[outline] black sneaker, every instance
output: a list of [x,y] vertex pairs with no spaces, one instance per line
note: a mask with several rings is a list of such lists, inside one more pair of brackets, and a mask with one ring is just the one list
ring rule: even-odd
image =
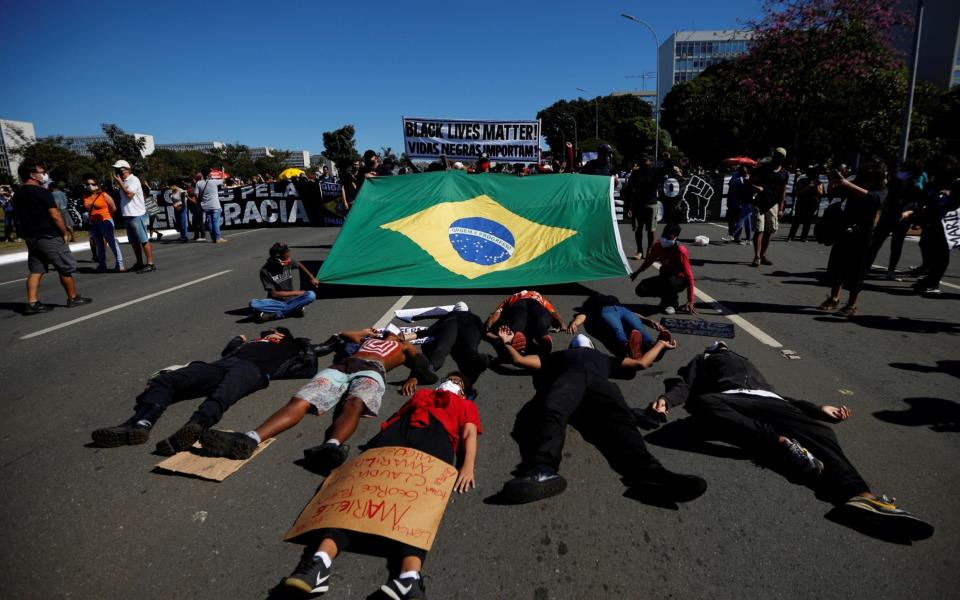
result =
[[386,595],[393,600],[426,600],[425,589],[422,577],[415,578],[414,577],[392,579],[385,584],[381,586],[380,590]]
[[118,426],[98,429],[92,432],[91,436],[93,441],[97,446],[107,448],[117,447],[127,445],[140,445],[147,442],[150,434],[150,426],[134,423],[127,422]]
[[200,424],[189,422],[170,437],[157,443],[156,448],[156,453],[165,456],[172,456],[182,451],[188,450],[195,442],[199,440],[204,429]]
[[686,502],[698,498],[708,489],[706,481],[697,476],[674,473],[662,467],[657,467],[625,478],[625,482],[631,489],[646,495],[650,495],[675,502]]
[[318,446],[306,449],[302,452],[306,461],[320,470],[325,473],[329,473],[343,464],[346,460],[349,454],[350,446],[343,444],[335,445],[328,442]]
[[318,556],[311,555],[300,562],[292,574],[283,580],[282,585],[287,588],[297,590],[307,594],[319,594],[327,592],[329,588],[330,570]]
[[321,357],[336,351],[343,343],[342,339],[337,335],[332,336],[322,343],[313,345],[312,348],[315,354],[319,357]]
[[207,429],[201,434],[200,439],[202,445],[207,454],[217,457],[224,457],[237,460],[244,460],[250,458],[258,445],[254,439],[244,433],[236,432],[229,432],[212,429]]
[[814,477],[818,476],[822,473],[824,466],[823,462],[818,459],[797,441],[789,438],[784,445],[784,459],[789,464],[801,475]]
[[263,312],[259,312],[259,318],[260,322],[266,322],[279,319],[282,317],[277,313]]
[[153,264],[146,264],[140,269],[135,271],[139,274],[149,273],[157,270],[157,267]]
[[71,308],[88,304],[92,302],[92,299],[76,295],[76,296],[67,300],[67,308]]
[[515,503],[526,503],[545,499],[562,493],[567,487],[567,480],[551,468],[544,466],[538,466],[518,477],[505,483],[501,494],[508,500]]
[[928,538],[933,534],[934,530],[933,526],[908,512],[897,507],[894,498],[890,498],[884,495],[856,496],[849,499],[845,504],[848,513],[875,526],[911,540],[920,540]]
[[303,318],[305,315],[305,308],[302,307],[290,312],[289,316],[296,318]]
[[136,272],[143,269],[145,265],[141,262],[137,261],[134,265],[129,268],[128,271],[131,271]]
[[40,313],[44,313],[52,311],[54,307],[37,301],[33,303],[27,303],[23,311],[23,315],[31,315]]

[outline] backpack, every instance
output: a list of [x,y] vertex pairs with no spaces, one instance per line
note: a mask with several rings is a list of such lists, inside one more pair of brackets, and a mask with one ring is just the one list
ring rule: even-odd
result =
[[295,342],[299,347],[299,352],[294,356],[282,364],[271,376],[271,380],[286,379],[311,378],[317,373],[318,367],[318,359],[317,354],[309,339],[305,338],[295,338]]
[[818,243],[829,246],[836,242],[840,235],[843,229],[843,213],[842,202],[836,202],[831,204],[824,210],[823,214],[817,222],[814,229],[814,234]]

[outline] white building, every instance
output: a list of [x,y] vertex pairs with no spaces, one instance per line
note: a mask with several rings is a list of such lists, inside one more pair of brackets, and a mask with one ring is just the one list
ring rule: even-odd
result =
[[21,157],[14,152],[19,148],[36,142],[34,123],[0,119],[0,173],[16,176],[17,169],[21,162]]
[[156,149],[160,149],[176,151],[210,151],[220,149],[225,147],[224,142],[218,141],[207,141],[203,142],[188,142],[172,143],[156,144]]
[[744,54],[748,51],[752,34],[748,31],[724,30],[712,31],[675,31],[661,45],[658,50],[658,71],[659,93],[656,104],[661,107],[663,100],[675,84],[693,79],[708,67]]
[[252,160],[265,157],[272,157],[274,148],[269,147],[252,147],[248,149]]
[[[88,136],[59,136],[65,146],[77,153],[86,156],[91,156],[89,146],[96,143],[108,142],[109,138],[105,135],[90,135]],[[140,153],[142,157],[151,155],[155,149],[154,135],[138,133],[131,133],[135,138],[144,141],[144,146]],[[52,138],[58,136],[50,136]]]
[[290,151],[291,156],[281,161],[281,163],[286,167],[290,167],[302,169],[309,169],[311,165],[311,153],[306,150],[302,150],[298,151]]

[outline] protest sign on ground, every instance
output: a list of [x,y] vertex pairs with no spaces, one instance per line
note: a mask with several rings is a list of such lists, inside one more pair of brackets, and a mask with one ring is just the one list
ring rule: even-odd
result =
[[370,449],[336,469],[323,483],[322,487],[304,509],[285,537],[285,541],[292,541],[307,532],[325,528],[345,529],[384,537],[426,550],[431,549],[458,473],[455,467],[431,455],[406,447],[381,447]]
[[735,335],[733,323],[710,322],[699,319],[690,319],[662,318],[660,322],[661,326],[673,333],[732,339]]
[[460,170],[371,179],[364,184],[348,219],[320,271],[319,280],[330,283],[429,288],[487,288],[543,285],[627,276],[630,271],[623,254],[616,224],[611,178],[564,174],[521,177],[496,174],[469,175]]
[[[192,451],[182,451],[156,465],[157,469],[219,482],[225,479],[255,457],[276,439],[271,438],[259,444],[249,459],[237,460],[227,458],[206,456]],[[192,448],[202,451],[199,443],[195,443]]]

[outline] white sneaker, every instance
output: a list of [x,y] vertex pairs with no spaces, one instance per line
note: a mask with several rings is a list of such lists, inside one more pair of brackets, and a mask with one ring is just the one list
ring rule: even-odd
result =
[[676,313],[676,308],[672,306],[666,306],[663,311],[665,314],[672,315]]

